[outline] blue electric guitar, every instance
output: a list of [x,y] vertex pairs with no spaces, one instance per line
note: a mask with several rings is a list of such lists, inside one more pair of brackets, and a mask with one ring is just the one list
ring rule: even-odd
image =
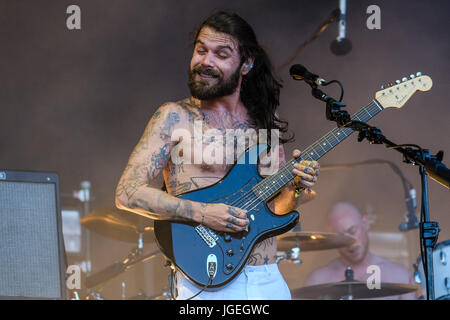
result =
[[[157,242],[163,254],[182,272],[191,280],[200,286],[219,287],[231,281],[243,268],[252,250],[258,242],[269,237],[277,236],[293,228],[299,219],[299,213],[295,211],[282,215],[277,215],[271,212],[266,203],[275,196],[289,182],[295,177],[292,172],[294,163],[303,160],[317,160],[354,132],[352,128],[335,128],[303,151],[300,158],[290,160],[274,174],[265,178],[261,177],[258,172],[257,159],[262,152],[267,149],[267,145],[256,145],[247,150],[220,181],[210,186],[179,195],[178,198],[207,203],[223,203],[248,210],[247,216],[250,221],[249,230],[238,233],[225,233],[212,230],[202,225],[167,221],[155,220],[154,225],[154,230]],[[431,78],[418,73],[417,76],[413,76],[377,92],[374,99],[366,106],[352,116],[352,119],[367,122],[385,108],[392,107],[401,108],[416,91],[427,91],[431,89],[432,83]]]

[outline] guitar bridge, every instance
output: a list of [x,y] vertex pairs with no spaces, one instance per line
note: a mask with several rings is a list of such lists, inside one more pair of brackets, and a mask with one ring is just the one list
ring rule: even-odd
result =
[[198,225],[195,229],[196,231],[204,241],[210,248],[212,248],[217,244],[218,236],[211,230],[207,228],[202,225]]

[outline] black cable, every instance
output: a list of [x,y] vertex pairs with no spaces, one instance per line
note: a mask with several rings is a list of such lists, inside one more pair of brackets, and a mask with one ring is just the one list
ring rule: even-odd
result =
[[385,160],[381,160],[376,159],[372,160],[369,160],[360,162],[332,165],[323,166],[320,171],[325,171],[328,169],[341,168],[339,167],[345,168],[349,168],[357,166],[378,164],[385,164],[389,165],[394,172],[400,177],[404,188],[405,197],[409,197],[409,190],[413,188],[413,186],[411,182],[407,180],[399,168],[392,162]]
[[389,149],[393,149],[405,147],[413,147],[417,148],[420,152],[422,152],[422,148],[420,146],[413,144],[401,144],[403,145],[390,146],[386,147]]
[[327,86],[332,83],[336,83],[340,86],[341,92],[340,99],[339,97],[339,102],[342,102],[344,94],[344,90],[343,86],[341,82],[337,80],[330,80],[332,81],[325,82],[325,83],[321,85],[323,86]]
[[[422,238],[420,242],[420,248],[423,266],[424,273],[425,285],[427,296],[427,301],[430,298],[428,282],[428,272],[429,274],[428,265],[428,252],[423,253],[426,251],[426,247],[427,247],[425,243],[427,240],[423,236],[424,232],[423,232],[425,217],[424,199],[424,190],[422,190],[421,212],[420,217],[420,233],[422,236]],[[415,145],[411,145],[411,146],[415,146],[419,149],[421,156],[422,160],[424,158],[423,149],[420,147]],[[422,171],[421,171],[423,176],[426,172]],[[424,179],[423,177],[422,175],[422,179]]]
[[[195,295],[188,298],[185,300],[190,300],[196,297],[207,289],[212,283],[213,277],[214,279],[214,274],[210,274],[210,277],[207,284],[196,294]],[[171,271],[172,282],[171,280],[170,286],[170,290],[171,298],[174,300],[176,300],[173,290],[174,290],[174,284],[176,281],[175,279],[176,275],[176,271],[175,273],[173,269]],[[177,295],[178,297],[178,292]]]
[[[428,273],[427,256],[428,255],[424,254],[424,239],[420,239],[423,241],[420,241],[420,246],[421,258],[423,267],[424,275],[424,279],[427,297],[427,301],[429,297],[428,278]],[[420,228],[422,232],[424,217],[423,210],[421,208],[420,221]]]
[[276,74],[281,74],[281,71],[286,67],[292,63],[298,55],[305,47],[319,36],[330,24],[338,21],[340,16],[340,10],[341,9],[337,8],[336,9],[332,11],[332,12],[325,22],[323,22],[309,38],[302,44],[296,49],[292,56],[287,59],[287,60],[276,69]]
[[196,297],[203,292],[206,288],[212,284],[212,281],[214,277],[213,275],[210,275],[209,281],[208,282],[198,293],[191,297],[186,299],[186,300],[190,300]]

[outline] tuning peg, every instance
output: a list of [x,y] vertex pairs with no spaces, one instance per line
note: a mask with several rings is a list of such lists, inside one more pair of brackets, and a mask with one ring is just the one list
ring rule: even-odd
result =
[[418,77],[422,75],[422,73],[421,72],[417,72],[416,75]]
[[411,79],[414,79],[415,77],[414,73],[413,75],[412,73],[410,76]]
[[385,85],[381,85],[381,89],[385,89],[386,88]]
[[396,80],[396,84],[400,84],[402,82],[400,80]]

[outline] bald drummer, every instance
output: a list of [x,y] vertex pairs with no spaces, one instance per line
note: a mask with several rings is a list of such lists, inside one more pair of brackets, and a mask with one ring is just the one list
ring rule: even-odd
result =
[[[328,283],[335,283],[345,280],[345,270],[349,267],[353,268],[355,281],[366,282],[368,278],[373,272],[368,272],[370,266],[378,266],[380,271],[381,282],[400,283],[415,285],[412,275],[406,267],[382,257],[376,255],[369,251],[369,239],[368,235],[369,227],[369,223],[366,217],[362,217],[359,211],[353,204],[346,202],[339,202],[332,207],[327,217],[327,227],[329,231],[351,237],[356,241],[350,246],[338,249],[339,257],[331,261],[326,265],[312,272],[305,281],[304,286],[309,286]],[[393,299],[406,300],[417,299],[417,294],[415,292],[396,296],[384,297],[383,299]]]

